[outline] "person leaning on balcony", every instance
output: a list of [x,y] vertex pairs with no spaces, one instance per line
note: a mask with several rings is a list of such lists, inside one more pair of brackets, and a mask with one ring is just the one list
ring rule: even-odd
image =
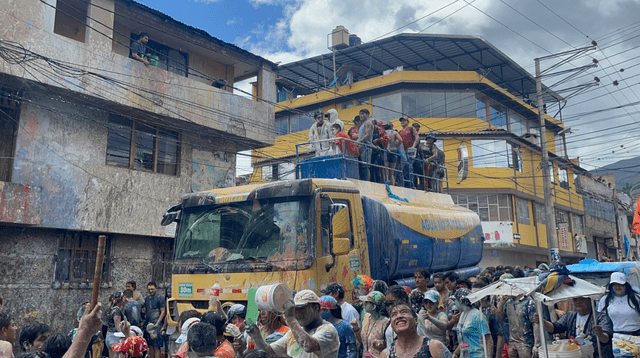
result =
[[146,32],[142,32],[137,41],[133,42],[130,48],[131,50],[131,58],[132,58],[145,64],[146,65],[150,65],[149,61],[144,58],[150,54],[146,53],[146,45],[149,40],[149,36]]

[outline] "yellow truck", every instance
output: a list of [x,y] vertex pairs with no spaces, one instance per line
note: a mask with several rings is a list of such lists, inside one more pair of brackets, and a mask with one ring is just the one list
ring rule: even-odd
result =
[[[392,283],[413,286],[413,272],[420,267],[438,271],[458,270],[464,277],[479,272],[478,264],[483,254],[483,234],[478,215],[472,211],[455,205],[449,195],[390,186],[349,178],[337,179],[317,178],[318,170],[314,177],[218,189],[184,195],[180,204],[170,209],[163,218],[164,226],[177,221],[175,240],[171,298],[169,308],[177,307],[180,312],[189,309],[206,310],[212,287],[217,282],[221,288],[219,299],[225,306],[246,302],[249,288],[280,282],[295,290],[312,289],[318,293],[331,282],[336,281],[345,285],[348,301],[354,291],[352,281],[356,275],[363,274]],[[168,323],[175,325],[175,321],[170,318]]]

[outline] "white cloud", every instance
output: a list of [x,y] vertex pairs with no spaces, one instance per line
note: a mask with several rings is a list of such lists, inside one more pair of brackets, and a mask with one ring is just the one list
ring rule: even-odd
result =
[[[640,0],[618,0],[610,1],[588,0],[580,2],[554,2],[550,0],[541,0],[551,11],[535,1],[528,2],[488,0],[465,0],[451,4],[451,0],[433,0],[425,2],[410,0],[280,0],[249,0],[254,6],[278,5],[283,7],[283,14],[276,24],[269,27],[262,24],[257,25],[251,39],[243,39],[245,48],[272,61],[286,63],[328,52],[327,37],[336,26],[343,25],[353,34],[357,34],[365,43],[383,36],[392,36],[399,27],[411,22],[416,22],[404,28],[400,32],[420,32],[434,34],[455,34],[476,36],[486,40],[532,74],[534,58],[586,45],[590,41],[585,35],[598,40],[600,48],[606,48],[605,53],[599,51],[571,63],[576,66],[587,64],[592,56],[600,60],[600,67],[560,87],[564,88],[592,81],[593,76],[601,77],[602,85],[570,100],[561,115],[568,117],[575,113],[614,106],[640,100],[640,88],[629,87],[635,83],[632,76],[640,74],[636,68],[629,68],[623,73],[618,72],[619,68],[632,66],[634,62],[618,64],[634,56],[632,51],[621,53],[640,44],[640,38],[633,38],[632,28],[624,31],[620,29],[637,21],[635,14],[640,13]],[[609,129],[613,127],[640,122],[640,116],[636,114],[628,116],[624,110],[589,117],[566,120],[566,125],[575,129],[567,138],[570,157],[581,156],[585,167],[603,165],[614,161],[622,155],[634,155],[633,150],[622,151],[615,148],[622,141],[640,152],[640,140],[627,133],[637,130],[640,125]],[[629,113],[640,111],[640,106],[626,108]],[[616,89],[610,85],[615,78],[621,83]],[[544,79],[548,85],[561,78]],[[620,113],[626,116],[609,120],[613,116]],[[555,63],[549,60],[543,67]],[[593,134],[601,130],[603,135]],[[552,114],[557,113],[557,104]],[[607,47],[621,41],[619,45]]]
[[203,3],[214,3],[219,1],[221,0],[193,0],[194,2]]

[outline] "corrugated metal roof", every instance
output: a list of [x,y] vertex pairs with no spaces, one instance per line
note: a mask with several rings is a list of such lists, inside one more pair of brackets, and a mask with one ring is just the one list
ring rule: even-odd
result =
[[[488,42],[477,37],[461,35],[405,34],[394,36],[347,48],[336,50],[336,70],[349,67],[354,70],[354,79],[361,80],[379,76],[385,71],[401,66],[406,71],[475,71],[518,97],[535,99],[535,78],[516,63]],[[278,66],[278,75],[288,81],[309,92],[314,92],[326,88],[333,79],[333,54],[329,53]],[[559,101],[564,99],[553,91],[547,90],[545,94],[545,101]]]

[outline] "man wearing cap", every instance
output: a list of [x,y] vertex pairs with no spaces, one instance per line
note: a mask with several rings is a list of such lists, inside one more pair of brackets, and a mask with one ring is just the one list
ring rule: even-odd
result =
[[255,324],[249,331],[249,335],[253,338],[258,348],[264,350],[268,355],[279,354],[285,354],[294,358],[309,358],[322,357],[337,358],[339,349],[339,338],[336,328],[330,323],[321,318],[320,301],[318,296],[311,290],[302,290],[296,294],[293,300],[289,300],[285,305],[285,314],[286,322],[290,329],[282,338],[271,344],[266,344]]
[[[594,319],[594,314],[591,309],[590,297],[577,297],[572,299],[576,311],[571,311],[567,312],[555,323],[543,319],[543,325],[544,329],[553,334],[566,332],[567,337],[590,336],[594,349],[594,358],[598,358],[597,340],[600,341],[602,352],[602,358],[612,358],[613,354],[611,338],[613,334],[613,325],[609,317],[603,312],[596,312]],[[534,316],[535,321],[540,322],[537,313]]]
[[323,111],[319,109],[314,114],[314,118],[316,121],[309,130],[308,135],[308,142],[310,142],[312,147],[315,151],[315,157],[330,155],[331,150],[330,141],[322,141],[330,138],[330,126],[329,121],[325,121],[324,115]]
[[188,319],[182,324],[180,336],[175,340],[176,344],[180,344],[180,347],[175,355],[177,357],[182,358],[186,358],[189,346],[188,345],[188,333],[191,327],[201,321],[200,318],[193,317]]
[[331,282],[326,288],[321,291],[323,294],[331,296],[336,300],[342,311],[342,319],[350,323],[353,319],[359,320],[360,316],[355,308],[348,302],[343,299],[345,294],[343,286],[337,282]]

